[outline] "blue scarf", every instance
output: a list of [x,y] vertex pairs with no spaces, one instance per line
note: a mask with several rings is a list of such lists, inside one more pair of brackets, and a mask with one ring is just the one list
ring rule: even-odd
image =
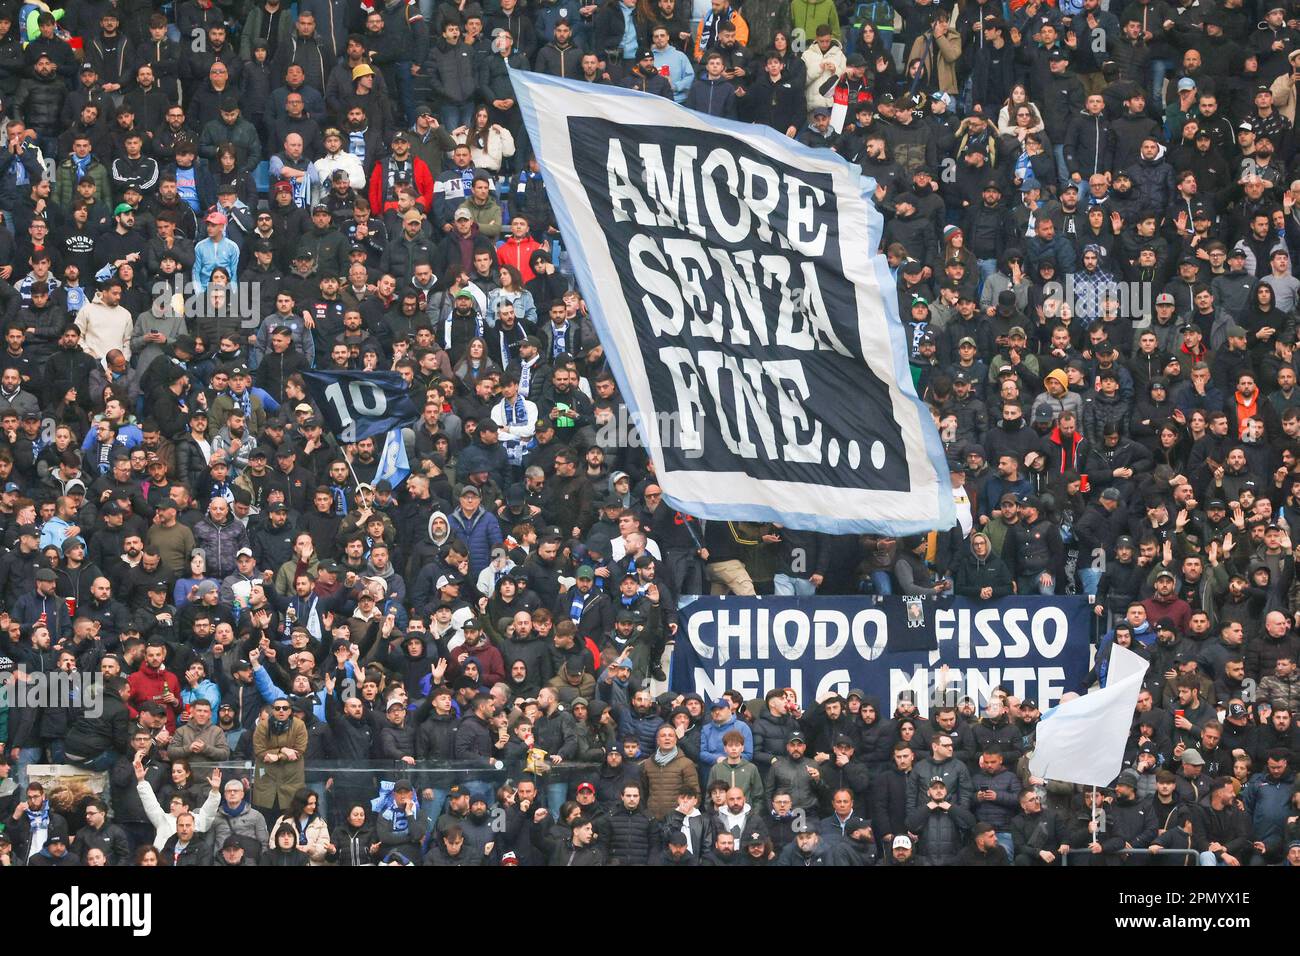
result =
[[249,804],[246,790],[245,796],[236,808],[230,808],[223,798],[217,810],[228,818],[234,818],[239,816],[246,810]]
[[699,48],[703,51],[713,50],[718,38],[718,29],[722,23],[731,21],[732,11],[729,7],[720,15],[711,10],[702,21],[699,43]]
[[[498,326],[499,347],[503,365],[508,365],[510,361],[511,351],[511,346],[506,333],[502,327]],[[521,394],[525,394],[527,390],[527,386],[523,371],[521,377],[520,388]]]
[[335,502],[335,512],[340,516],[346,516],[348,513],[348,508],[346,491],[342,488],[336,485],[331,485],[330,490]]
[[359,159],[364,163],[366,157],[365,130],[349,131],[348,138],[348,152]]
[[503,403],[506,424],[511,425],[527,421],[527,415],[525,401],[522,395],[518,395],[513,405]]
[[[519,378],[519,391],[521,396],[529,393],[531,382],[532,364],[521,361],[521,366]],[[502,354],[503,358],[506,353],[504,338],[503,334]]]
[[552,326],[552,342],[551,357],[553,358],[568,351],[567,346],[567,335],[569,327],[567,319],[563,326],[559,327]]
[[[513,465],[518,466],[522,464],[525,451],[535,446],[535,441],[531,440],[526,443],[519,439],[512,436],[503,441],[509,462]],[[513,425],[527,422],[528,418],[523,395],[518,395],[513,404],[503,402],[505,424]]]
[[575,587],[572,590],[572,598],[569,613],[570,618],[575,624],[580,620],[586,604],[589,599],[596,593],[594,589],[584,594]]
[[1014,173],[1023,180],[1033,178],[1034,174],[1032,165],[1027,150],[1022,150],[1017,159],[1014,165]]
[[242,395],[237,393],[232,390],[228,390],[226,394],[242,409],[246,421],[251,424],[252,413],[251,404],[251,393],[246,390]]
[[76,169],[76,179],[79,183],[85,176],[89,166],[93,158],[93,154],[88,154],[83,158],[79,158],[74,153],[71,157]]
[[[394,833],[404,833],[409,830],[410,820],[405,813],[397,808],[393,799],[392,789],[394,784],[388,781],[380,781],[381,795],[371,801],[371,809],[384,819],[390,821]],[[419,815],[419,802],[417,797],[413,797],[413,807],[415,814]]]

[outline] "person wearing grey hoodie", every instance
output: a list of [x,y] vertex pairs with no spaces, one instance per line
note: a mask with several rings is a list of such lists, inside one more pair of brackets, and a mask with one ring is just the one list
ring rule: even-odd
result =
[[426,607],[436,594],[436,581],[444,573],[438,560],[444,547],[453,538],[446,514],[438,509],[429,516],[426,537],[413,548],[408,565],[407,579],[413,582],[409,589],[409,603],[416,608]]
[[993,550],[986,534],[978,532],[970,536],[969,552],[960,559],[954,571],[954,594],[974,600],[995,600],[1012,594],[1012,576],[1008,567]]

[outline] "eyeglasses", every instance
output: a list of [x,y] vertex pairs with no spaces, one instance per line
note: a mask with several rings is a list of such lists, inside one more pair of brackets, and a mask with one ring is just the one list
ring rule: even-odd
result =
[[292,709],[288,706],[276,706],[271,709],[275,712],[286,712]]

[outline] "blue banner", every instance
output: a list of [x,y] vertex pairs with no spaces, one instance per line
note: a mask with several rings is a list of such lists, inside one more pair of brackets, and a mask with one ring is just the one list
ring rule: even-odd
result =
[[312,398],[324,417],[325,428],[343,442],[351,443],[411,424],[420,415],[408,387],[397,372],[335,371],[304,371],[303,375]]
[[1089,668],[1091,617],[1086,597],[1026,597],[987,602],[895,596],[891,597],[762,598],[702,597],[681,610],[670,676],[671,687],[678,692],[694,691],[711,700],[731,688],[750,698],[762,697],[769,689],[793,687],[803,703],[856,688],[878,699],[889,714],[901,691],[911,691],[923,715],[935,695],[936,679],[943,673],[948,696],[972,696],[982,706],[991,690],[1002,684],[1015,696],[1035,699],[1044,710],[1056,704],[1064,693],[1077,690]]
[[774,521],[788,527],[836,534],[864,532],[900,535],[951,527],[955,519],[949,475],[931,414],[913,388],[893,277],[879,248],[884,221],[870,199],[874,184],[832,150],[808,148],[764,126],[734,122],[688,110],[660,96],[511,70],[511,80],[548,186],[548,194],[590,313],[667,503],[702,519]]

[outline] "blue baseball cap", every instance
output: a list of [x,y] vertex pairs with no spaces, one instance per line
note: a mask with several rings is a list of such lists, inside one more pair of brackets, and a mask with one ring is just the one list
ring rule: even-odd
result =
[[730,700],[723,698],[718,698],[713,701],[711,708],[713,710],[724,708],[730,709],[732,705]]

